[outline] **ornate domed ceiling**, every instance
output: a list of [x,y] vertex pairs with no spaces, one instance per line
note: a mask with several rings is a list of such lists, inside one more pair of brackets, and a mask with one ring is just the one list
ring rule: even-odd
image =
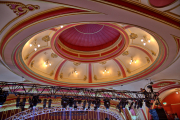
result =
[[156,34],[150,31],[141,29],[137,27],[123,24],[111,23],[79,23],[75,24],[68,24],[59,26],[46,30],[40,32],[28,38],[27,38],[25,42],[19,44],[14,51],[14,57],[13,61],[15,66],[29,77],[45,83],[56,85],[76,87],[100,87],[110,85],[116,85],[133,81],[142,78],[146,77],[154,73],[156,69],[160,67],[165,61],[167,52],[166,46],[163,40]]

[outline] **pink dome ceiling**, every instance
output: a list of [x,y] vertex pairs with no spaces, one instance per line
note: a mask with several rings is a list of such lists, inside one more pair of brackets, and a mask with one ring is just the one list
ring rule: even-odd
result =
[[82,51],[93,51],[103,49],[110,46],[115,43],[118,39],[120,35],[119,31],[111,27],[99,24],[84,24],[82,25],[78,25],[70,28],[62,32],[59,37],[60,41],[66,46],[72,49]]

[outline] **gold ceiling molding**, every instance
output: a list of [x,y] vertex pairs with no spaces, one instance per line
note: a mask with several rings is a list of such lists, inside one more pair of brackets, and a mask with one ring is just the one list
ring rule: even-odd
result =
[[78,62],[74,62],[72,63],[76,66],[78,66],[82,63]]
[[61,80],[63,77],[63,73],[61,73],[60,76]]
[[124,56],[126,56],[130,54],[128,53],[130,52],[126,51],[121,54]]
[[51,53],[51,57],[53,58],[57,58],[59,56],[57,54],[53,53]]
[[151,51],[152,55],[156,56],[156,54],[152,49]]
[[28,59],[30,54],[27,54],[24,58],[24,60],[27,60]]
[[53,69],[50,73],[50,76],[53,76],[54,75],[54,71]]
[[50,39],[49,35],[44,36],[42,39],[45,43],[46,42],[50,41]]
[[[14,21],[28,13],[29,11],[33,11],[37,9],[39,9],[41,8],[37,5],[33,5],[29,4],[25,5],[25,4],[19,2],[9,1],[0,1],[0,4],[7,4],[5,5],[9,6],[10,9],[13,10],[14,13],[16,13],[17,17],[16,17],[10,21],[0,30],[0,34],[4,31],[5,27],[6,29],[8,25],[9,25]],[[14,5],[15,5],[15,7],[11,6]]]
[[147,63],[150,63],[150,61],[149,57],[145,57],[147,61]]
[[84,81],[87,80],[87,76],[85,74],[83,79]]
[[[129,11],[143,16],[153,19],[160,22],[168,25],[177,29],[180,29],[180,26],[175,25],[171,23],[165,21],[159,18],[152,16],[148,14],[146,14],[142,12],[140,12],[136,10],[120,5],[113,3],[101,0],[90,0],[93,1],[101,3],[115,7]],[[172,16],[171,16],[168,14],[158,10],[146,5],[130,0],[123,0],[121,1],[126,1],[127,3],[131,3],[141,7],[144,8],[145,8],[156,13],[160,14],[173,20],[177,22],[180,22],[180,20]]]
[[130,34],[130,39],[134,39],[133,40],[137,38],[139,36],[137,34],[133,33]]
[[180,17],[180,15],[176,14],[170,11],[177,8],[178,7],[180,7],[180,4],[178,4],[178,5],[170,9],[165,11],[167,13],[173,15],[177,17]]
[[98,63],[102,65],[106,64],[106,61],[102,61],[100,62]]
[[31,69],[34,65],[35,60],[33,60],[30,65],[31,65]]

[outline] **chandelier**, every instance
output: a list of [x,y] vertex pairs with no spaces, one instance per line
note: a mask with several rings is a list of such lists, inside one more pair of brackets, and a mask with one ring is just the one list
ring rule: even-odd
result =
[[141,42],[143,42],[144,47],[148,41],[149,44],[151,42],[150,39],[147,38],[147,36],[143,36],[142,40],[141,38]]
[[35,39],[30,45],[30,47],[34,46],[34,51],[37,51],[37,48],[41,47],[40,46],[40,44],[37,44],[37,39]]
[[51,66],[51,62],[50,64],[49,60],[46,60],[44,63],[45,67],[49,66],[47,65]]

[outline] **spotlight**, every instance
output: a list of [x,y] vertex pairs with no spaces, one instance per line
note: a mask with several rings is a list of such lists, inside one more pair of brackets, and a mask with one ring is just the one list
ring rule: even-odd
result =
[[91,100],[88,100],[88,108],[89,110],[92,102]]
[[143,103],[141,102],[144,102],[140,99],[139,101],[138,99],[138,104],[137,109],[140,108],[142,108]]
[[69,107],[72,108],[74,103],[74,98],[69,98]]
[[63,108],[66,108],[69,102],[67,97],[63,97],[62,99],[61,97],[61,104]]
[[32,109],[33,107],[33,103],[31,98],[29,98],[29,104],[30,106],[28,107]]
[[43,108],[46,108],[46,105],[47,99],[44,99],[43,102]]
[[16,107],[19,107],[20,103],[20,98],[19,96],[16,100]]
[[110,100],[107,98],[108,99],[104,99],[104,106],[107,108],[105,109],[109,109],[110,105]]
[[53,100],[49,99],[48,104],[48,108],[51,108],[51,105],[52,101]]
[[8,91],[3,91],[0,87],[0,106],[1,106],[5,103],[6,99],[9,94]]
[[131,102],[129,109],[129,111],[132,107],[134,103],[135,102]]
[[36,107],[38,103],[41,103],[41,99],[40,101],[39,96],[33,96],[32,101],[33,107]]
[[87,100],[84,100],[83,103],[83,108],[85,111],[86,101]]
[[20,102],[20,107],[23,112],[24,110],[25,105],[26,101],[26,97],[25,99],[24,97],[22,102]]
[[77,107],[77,102],[78,101],[74,100],[74,108],[76,111]]

